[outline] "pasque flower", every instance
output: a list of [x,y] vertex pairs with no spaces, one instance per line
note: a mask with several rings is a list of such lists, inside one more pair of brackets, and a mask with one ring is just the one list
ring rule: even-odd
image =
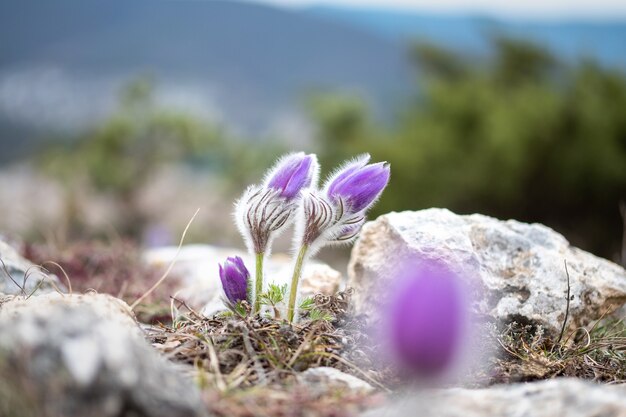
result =
[[219,265],[219,272],[222,285],[225,294],[228,300],[232,305],[236,305],[241,301],[247,300],[250,275],[241,258],[236,256],[227,258],[223,265]]
[[449,372],[459,361],[464,344],[469,344],[467,336],[470,313],[467,289],[463,283],[460,276],[442,262],[434,259],[404,259],[400,265],[382,273],[392,275],[386,278],[385,282],[393,282],[389,288],[390,298],[379,314],[385,334],[381,339],[386,341],[392,358],[408,373],[421,378],[436,378]]
[[256,269],[254,303],[255,312],[259,310],[259,295],[263,289],[263,265],[264,257],[270,252],[272,240],[292,221],[300,200],[302,190],[316,185],[319,171],[319,165],[315,155],[301,152],[286,155],[279,159],[267,173],[262,184],[249,186],[235,206],[235,214],[236,222],[250,252],[254,254],[256,259]]
[[301,190],[311,186],[314,179],[316,180],[318,168],[316,167],[317,163],[316,156],[311,154],[307,155],[301,152],[287,155],[277,162],[275,167],[268,175],[266,181],[266,187],[272,189],[278,190],[281,197],[288,199],[292,199],[298,196]]
[[250,185],[236,205],[235,216],[238,227],[245,240],[250,251],[255,254],[264,253],[268,250],[272,238],[292,220],[302,190],[313,185],[317,182],[319,167],[316,156],[312,154],[307,155],[302,152],[285,155],[279,159],[267,173],[262,185]]
[[301,226],[302,243],[317,250],[325,244],[348,242],[357,235],[365,219],[366,212],[377,200],[388,183],[390,178],[390,168],[388,163],[384,162],[368,164],[370,156],[365,154],[345,164],[332,174],[321,191],[308,191],[303,197]]
[[390,176],[390,166],[385,162],[369,164],[369,155],[363,155],[342,165],[325,183],[322,189],[317,188],[319,166],[316,155],[300,152],[286,155],[279,159],[267,173],[260,184],[249,186],[235,205],[235,221],[249,251],[256,257],[254,286],[248,284],[249,274],[240,258],[229,258],[219,272],[229,302],[234,303],[246,298],[251,302],[255,313],[260,312],[260,297],[263,292],[263,265],[265,257],[269,255],[273,239],[295,219],[296,223],[294,241],[297,251],[288,304],[287,317],[290,322],[294,320],[297,289],[304,262],[324,245],[346,243],[355,239],[364,223],[367,210],[375,203],[388,183]]
[[374,164],[366,165],[369,155],[361,159],[357,159],[354,163],[350,164],[329,181],[326,191],[328,197],[334,202],[344,202],[346,210],[352,213],[358,213],[365,210],[375,202],[389,181],[390,172],[389,165],[383,162]]
[[300,214],[300,218],[296,224],[296,240],[298,253],[292,279],[287,315],[288,320],[292,321],[294,317],[298,283],[300,278],[302,266],[306,258],[311,256],[325,245],[330,244],[347,243],[356,238],[365,220],[366,212],[377,200],[388,183],[390,176],[390,166],[385,162],[368,164],[370,156],[366,154],[346,163],[336,171],[326,182],[322,190],[309,190],[303,193]]

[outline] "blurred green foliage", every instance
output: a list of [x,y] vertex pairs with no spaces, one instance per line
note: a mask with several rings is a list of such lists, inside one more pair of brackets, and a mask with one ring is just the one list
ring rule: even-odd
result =
[[154,176],[158,169],[168,164],[184,164],[197,170],[199,176],[218,172],[217,178],[225,178],[222,189],[211,191],[227,194],[232,187],[241,188],[250,181],[256,167],[269,164],[282,149],[276,146],[267,146],[267,153],[259,153],[255,146],[234,139],[213,125],[187,113],[163,108],[155,104],[153,99],[154,87],[151,77],[142,77],[131,82],[121,91],[119,107],[113,115],[75,140],[60,146],[56,145],[42,154],[40,164],[45,171],[61,179],[67,188],[66,213],[69,237],[80,237],[93,232],[85,229],[80,219],[79,204],[81,186],[106,195],[122,208],[123,216],[113,225],[116,231],[122,235],[140,237],[147,223],[138,206],[137,194]]
[[[417,70],[418,94],[404,106],[396,119],[385,127],[372,118],[361,98],[329,94],[310,97],[305,105],[316,132],[315,148],[326,171],[358,153],[370,152],[374,160],[388,160],[392,167],[392,181],[371,217],[393,210],[445,207],[460,213],[482,213],[499,217],[546,224],[565,234],[573,244],[616,259],[621,243],[622,225],[618,203],[626,198],[626,75],[584,59],[574,64],[563,63],[538,46],[513,39],[495,38],[491,55],[479,58],[469,57],[428,44],[415,45],[412,51]],[[47,151],[41,165],[68,183],[68,219],[75,219],[76,183],[86,183],[91,188],[107,194],[124,207],[125,221],[116,227],[120,233],[138,236],[146,224],[135,204],[136,194],[164,163],[183,163],[198,170],[199,176],[212,173],[223,180],[224,188],[214,191],[229,199],[236,197],[247,184],[255,181],[276,156],[285,151],[285,146],[266,138],[255,142],[232,137],[217,127],[187,114],[164,109],[154,104],[152,81],[144,78],[131,83],[121,94],[119,111],[72,143]]]
[[584,60],[574,65],[560,63],[546,51],[532,44],[512,39],[495,39],[493,55],[483,59],[470,58],[425,44],[415,46],[414,55],[420,78],[420,93],[391,127],[376,132],[365,109],[349,97],[335,96],[317,97],[311,107],[311,115],[318,125],[319,147],[323,165],[362,152],[370,152],[375,160],[388,160],[392,168],[391,183],[372,216],[393,210],[416,209],[437,206],[464,213],[478,212],[499,217],[544,223],[562,232],[574,243],[603,255],[615,258],[620,244],[622,229],[618,206],[620,200],[626,199],[626,78],[624,74]]
[[374,132],[374,127],[368,117],[366,104],[359,98],[348,96],[324,94],[326,95],[313,95],[307,100],[306,108],[317,132],[318,146],[317,153],[319,158],[323,161],[322,168],[326,173],[343,162],[349,156],[353,156],[354,149],[365,148],[364,144],[377,141],[377,136]]
[[70,152],[61,151],[70,161],[60,158],[51,158],[57,163],[61,164],[60,169],[67,168],[70,175],[84,174],[89,182],[98,190],[130,197],[137,187],[141,187],[159,165],[168,162],[181,160],[203,152],[220,144],[219,133],[210,126],[184,114],[156,108],[152,105],[152,87],[147,79],[139,79],[122,92],[121,105],[117,113],[105,122],[78,140]]

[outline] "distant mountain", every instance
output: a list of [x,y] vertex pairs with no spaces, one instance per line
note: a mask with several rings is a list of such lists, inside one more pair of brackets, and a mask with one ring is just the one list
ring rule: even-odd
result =
[[594,57],[603,64],[626,69],[626,20],[604,21],[541,21],[501,20],[483,17],[461,15],[433,14],[395,11],[387,9],[347,8],[324,6],[317,6],[306,9],[309,14],[367,30],[390,40],[425,39],[458,50],[473,53],[485,53],[489,45],[489,36],[499,34],[527,39],[543,45],[560,57],[570,61],[583,57]]
[[195,108],[204,114],[246,131],[261,134],[295,112],[294,107],[306,92],[316,89],[341,89],[359,94],[379,108],[384,108],[406,90],[412,76],[404,45],[371,32],[307,13],[236,1],[142,0],[1,0],[0,6],[0,122],[7,132],[10,124],[55,126],[59,128],[84,125],[85,121],[102,116],[114,105],[116,91],[126,81],[142,73],[155,75],[164,100]]
[[415,91],[414,70],[407,53],[409,39],[422,37],[470,53],[482,53],[487,49],[486,33],[499,32],[534,39],[547,45],[561,56],[570,58],[586,52],[607,64],[626,68],[626,22],[596,24],[583,22],[561,23],[511,22],[460,16],[405,14],[388,10],[372,10],[320,7],[301,9],[287,9],[229,0],[0,0],[0,163],[20,154],[25,147],[32,148],[32,137],[76,131],[105,116],[114,108],[120,87],[140,74],[151,74],[156,79],[158,100],[225,124],[236,131],[258,137],[277,130],[288,131],[297,136],[304,135],[297,105],[307,93],[316,90],[341,90],[362,95],[379,114],[394,114],[394,107]]

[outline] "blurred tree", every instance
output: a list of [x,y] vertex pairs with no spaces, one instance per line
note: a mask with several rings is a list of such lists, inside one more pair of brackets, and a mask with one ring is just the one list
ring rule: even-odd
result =
[[121,93],[119,110],[108,119],[88,132],[82,137],[68,145],[51,149],[43,155],[43,167],[64,180],[68,194],[67,205],[68,231],[71,238],[85,234],[77,208],[80,197],[78,183],[82,183],[98,192],[106,194],[121,206],[123,215],[119,224],[114,224],[120,234],[138,237],[143,230],[146,221],[137,205],[137,193],[155,173],[160,164],[187,160],[213,153],[226,154],[226,146],[220,132],[212,126],[186,114],[162,109],[153,104],[153,81],[148,78],[140,78],[127,86]]
[[496,51],[493,66],[494,81],[499,81],[504,86],[508,86],[522,84],[532,82],[540,83],[546,81],[551,74],[557,68],[557,60],[546,50],[531,43],[526,42],[504,37],[496,37],[493,41]]
[[368,120],[358,119],[360,128],[346,131],[335,128],[335,120],[345,118],[345,109],[325,105],[325,118],[312,117],[320,123],[321,141],[332,141],[332,156],[337,160],[368,150],[376,160],[388,160],[392,166],[392,181],[373,215],[393,210],[416,209],[434,206],[447,207],[458,212],[480,212],[498,217],[542,222],[564,233],[573,243],[608,257],[617,258],[622,230],[618,202],[626,197],[626,75],[587,61],[574,65],[561,64],[545,50],[527,42],[501,38],[494,41],[494,52],[490,59],[477,60],[427,45],[417,45],[414,56],[420,69],[420,95],[404,112],[393,129],[384,133],[370,131]]
[[368,143],[374,129],[370,121],[367,107],[363,100],[356,96],[332,94],[317,94],[308,99],[306,107],[317,130],[317,153],[325,173],[337,167],[354,148],[358,148],[364,141]]
[[457,54],[443,49],[433,44],[426,42],[418,42],[413,45],[411,52],[413,60],[422,72],[427,76],[435,76],[451,80],[455,80],[464,77],[470,69],[468,62]]

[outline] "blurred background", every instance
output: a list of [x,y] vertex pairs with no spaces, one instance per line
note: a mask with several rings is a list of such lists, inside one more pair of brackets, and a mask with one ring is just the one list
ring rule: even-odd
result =
[[365,151],[392,164],[392,181],[370,218],[392,210],[444,207],[460,213],[478,213],[545,224],[564,234],[573,244],[617,262],[626,262],[623,245],[626,192],[626,2],[614,0],[570,0],[513,2],[457,0],[430,2],[419,0],[256,1],[160,0],[1,0],[0,5],[0,234],[30,241],[55,241],[58,245],[83,239],[128,237],[148,247],[175,243],[197,207],[202,208],[188,235],[188,241],[243,247],[230,220],[232,201],[282,152],[297,150],[317,152],[326,173],[344,159]]

